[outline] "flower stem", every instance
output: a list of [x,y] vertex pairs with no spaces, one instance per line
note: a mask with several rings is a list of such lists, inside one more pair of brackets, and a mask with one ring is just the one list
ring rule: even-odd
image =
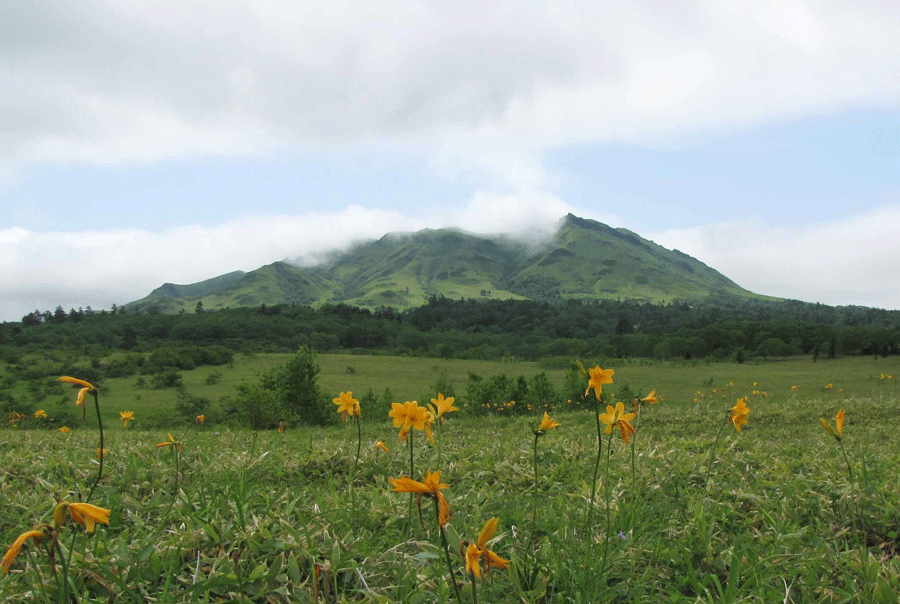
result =
[[433,497],[436,518],[447,563],[450,581],[454,591],[457,601],[461,604],[462,601],[460,591],[454,576],[452,562],[450,557],[448,541],[444,529],[440,524],[440,518],[439,503],[437,497]]
[[438,459],[437,463],[438,467],[442,467],[441,463],[442,457],[442,443],[443,439],[442,432],[442,418],[438,418],[438,428],[439,434],[437,446],[438,454]]
[[592,525],[592,520],[596,490],[597,478],[602,448],[602,432],[601,423],[599,417],[599,397],[595,405],[594,416],[595,416],[598,440],[597,453],[594,470],[593,472],[591,494],[585,532],[589,531]]
[[632,434],[631,447],[631,456],[632,490],[631,521],[629,524],[633,525],[634,516],[636,509],[636,501],[637,497],[636,488],[636,464],[635,457],[637,426],[640,415],[640,405],[638,402],[636,410],[636,415],[633,425],[636,431]]
[[[361,449],[361,424],[359,416],[357,414],[354,418],[357,424],[358,432],[358,443],[355,461],[354,462],[353,471],[350,480],[350,488],[353,508],[352,513],[352,522],[355,528],[356,522],[356,518],[357,508],[355,486],[355,481]],[[376,456],[377,454],[377,448],[376,450]]]
[[410,478],[413,478],[414,474],[413,448],[413,431],[409,430],[407,434],[408,438],[410,454]]
[[534,447],[533,446],[534,456],[533,460],[534,476],[534,481],[532,503],[532,527],[531,544],[532,550],[535,546],[534,543],[536,528],[536,520],[538,485],[538,441],[540,436],[540,432],[535,432]]
[[470,581],[472,592],[473,600],[473,604],[477,604],[478,603],[476,583],[477,583],[475,575],[470,573]]
[[609,480],[609,473],[611,453],[611,440],[607,447],[607,455],[604,481],[606,505],[606,533],[604,545],[603,558],[601,567],[600,576],[603,577],[607,563],[611,524],[610,504],[611,492],[611,486]]
[[98,422],[100,439],[99,450],[100,451],[99,468],[98,474],[85,501],[88,502],[91,498],[98,484],[102,477],[104,462],[104,432],[102,420],[99,407],[98,393],[96,389],[93,392],[95,404],[95,408],[97,416]]
[[719,429],[715,440],[711,448],[709,462],[705,480],[704,484],[706,489],[708,487],[709,479],[716,449],[718,443],[722,432],[729,419],[727,414],[719,428]]
[[839,445],[847,467],[848,473],[851,483],[852,483],[854,479],[852,469],[848,458],[842,441],[838,440]]

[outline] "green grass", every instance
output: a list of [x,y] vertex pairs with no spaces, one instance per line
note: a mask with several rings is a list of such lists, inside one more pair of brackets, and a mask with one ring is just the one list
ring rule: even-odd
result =
[[[605,391],[613,394],[626,385],[636,394],[656,389],[666,402],[692,407],[694,399],[700,398],[703,406],[717,400],[733,406],[735,397],[746,396],[776,403],[789,402],[799,397],[818,401],[829,410],[848,396],[867,398],[900,394],[900,357],[851,357],[835,360],[820,360],[814,364],[807,358],[744,364],[634,360],[609,362],[616,370],[615,383]],[[453,385],[460,400],[464,397],[469,371],[486,376],[505,374],[513,378],[523,375],[527,378],[544,371],[557,388],[562,386],[565,370],[542,367],[539,363],[506,361],[477,361],[367,355],[325,354],[316,357],[321,370],[318,382],[330,398],[350,389],[358,399],[370,389],[379,397],[389,388],[395,401],[422,400],[443,375]],[[234,396],[234,387],[244,381],[253,382],[263,373],[284,364],[291,354],[258,354],[252,356],[236,355],[233,367],[202,367],[181,373],[184,385],[191,394],[208,398],[214,403],[224,396]],[[177,395],[174,389],[154,390],[148,386],[141,388],[135,387],[136,377],[106,380],[101,395],[103,413],[110,429],[118,429],[118,412],[134,411],[140,427],[140,417],[173,410]],[[46,408],[50,415],[61,396],[52,396],[37,404]],[[219,384],[207,385],[206,380],[214,371],[223,373]],[[881,380],[881,373],[895,375],[893,380]],[[797,385],[800,391],[792,394],[791,387]],[[828,383],[834,384],[832,390],[824,390]]]
[[[533,428],[540,416],[472,418],[450,413],[443,427],[442,467],[420,433],[415,435],[417,469],[440,469],[453,515],[448,529],[453,565],[466,602],[472,601],[458,548],[460,540],[474,541],[486,520],[497,515],[500,527],[490,548],[513,564],[478,583],[480,602],[895,602],[900,586],[900,485],[898,481],[900,413],[896,385],[879,378],[896,367],[896,359],[845,359],[831,362],[789,361],[756,365],[681,365],[640,363],[619,365],[610,393],[627,382],[633,390],[656,388],[665,400],[643,410],[636,423],[634,483],[629,449],[613,434],[608,479],[605,465],[608,437],[604,445],[594,522],[585,527],[597,441],[591,412],[555,412],[562,425],[539,439],[538,525],[531,531]],[[320,602],[450,602],[452,597],[429,502],[423,502],[423,525],[407,495],[392,493],[386,479],[408,469],[408,456],[387,417],[374,417],[363,408],[363,453],[358,473],[352,477],[357,432],[352,425],[258,433],[188,425],[173,434],[185,444],[176,478],[172,448],[156,448],[166,434],[147,430],[109,430],[105,474],[92,502],[112,509],[111,522],[89,538],[70,524],[61,529],[63,550],[75,541],[70,590],[80,602],[314,602],[314,564],[322,571]],[[84,498],[97,472],[97,432],[1,429],[0,438],[0,541],[8,545],[18,534],[50,519],[56,501]],[[390,387],[401,399],[425,390],[443,370],[461,389],[466,371],[520,373],[541,371],[539,366],[332,355],[320,357],[323,385],[330,391]],[[8,602],[56,601],[56,584],[45,553],[30,546],[0,582],[0,599]],[[204,370],[184,373],[189,390],[222,388],[284,358],[263,356],[238,361],[219,386],[203,386]],[[704,481],[716,432],[736,397],[747,395],[752,413],[741,434],[728,424],[717,447],[708,488]],[[847,413],[843,439],[856,480],[849,481],[840,449],[818,424],[842,407]],[[117,411],[127,380],[100,398],[105,410]],[[392,451],[376,459],[373,442],[384,440]]]

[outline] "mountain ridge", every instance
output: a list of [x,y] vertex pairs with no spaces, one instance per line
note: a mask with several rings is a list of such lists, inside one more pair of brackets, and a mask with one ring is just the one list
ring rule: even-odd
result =
[[205,309],[282,304],[309,304],[342,303],[371,308],[383,307],[408,308],[424,305],[432,296],[455,298],[566,300],[592,298],[620,298],[656,302],[703,299],[712,297],[771,298],[750,292],[704,263],[678,250],[669,250],[629,230],[568,214],[561,220],[556,232],[545,240],[526,242],[503,235],[480,235],[456,228],[426,229],[410,233],[388,233],[377,239],[358,243],[345,251],[332,254],[315,266],[302,266],[281,260],[248,272],[234,271],[189,285],[163,284],[146,297],[126,304],[126,308],[162,312],[193,311],[200,301]]

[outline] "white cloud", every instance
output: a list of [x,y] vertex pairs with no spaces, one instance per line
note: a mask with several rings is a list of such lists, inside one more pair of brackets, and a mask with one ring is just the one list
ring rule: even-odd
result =
[[370,3],[227,0],[188,3],[138,2],[56,3],[22,0],[7,9],[0,27],[0,113],[6,126],[0,134],[1,164],[73,160],[104,163],[146,161],[190,155],[258,154],[293,146],[402,144],[444,163],[506,177],[506,185],[533,186],[543,177],[539,153],[547,148],[584,141],[618,141],[657,145],[697,131],[740,128],[788,116],[900,102],[900,79],[888,77],[900,59],[900,4],[814,1],[704,2],[674,3],[658,0],[569,4],[502,2],[495,3],[382,0]]
[[900,204],[887,205],[833,222],[812,224],[793,228],[773,228],[758,220],[738,221],[646,235],[667,248],[676,248],[699,259],[735,281],[743,287],[757,293],[833,305],[858,305],[900,309],[900,267],[894,259],[900,257],[900,240],[897,236],[900,219]]

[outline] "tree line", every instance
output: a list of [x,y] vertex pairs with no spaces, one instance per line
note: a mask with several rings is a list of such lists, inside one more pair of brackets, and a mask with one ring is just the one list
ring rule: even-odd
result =
[[[15,363],[22,355],[48,349],[73,348],[100,358],[115,350],[146,354],[164,348],[217,346],[231,352],[294,352],[304,345],[318,352],[363,352],[470,359],[518,358],[530,361],[550,357],[744,360],[753,357],[875,355],[892,355],[900,353],[900,312],[853,306],[837,307],[794,301],[723,299],[697,303],[677,302],[664,304],[610,300],[574,300],[553,303],[527,300],[481,301],[433,297],[425,306],[403,311],[388,307],[371,310],[343,304],[327,304],[319,308],[297,305],[262,306],[166,315],[151,311],[140,313],[113,306],[109,311],[77,310],[33,311],[19,322],[0,323],[0,353],[7,363]],[[182,349],[174,356],[191,356]]]

